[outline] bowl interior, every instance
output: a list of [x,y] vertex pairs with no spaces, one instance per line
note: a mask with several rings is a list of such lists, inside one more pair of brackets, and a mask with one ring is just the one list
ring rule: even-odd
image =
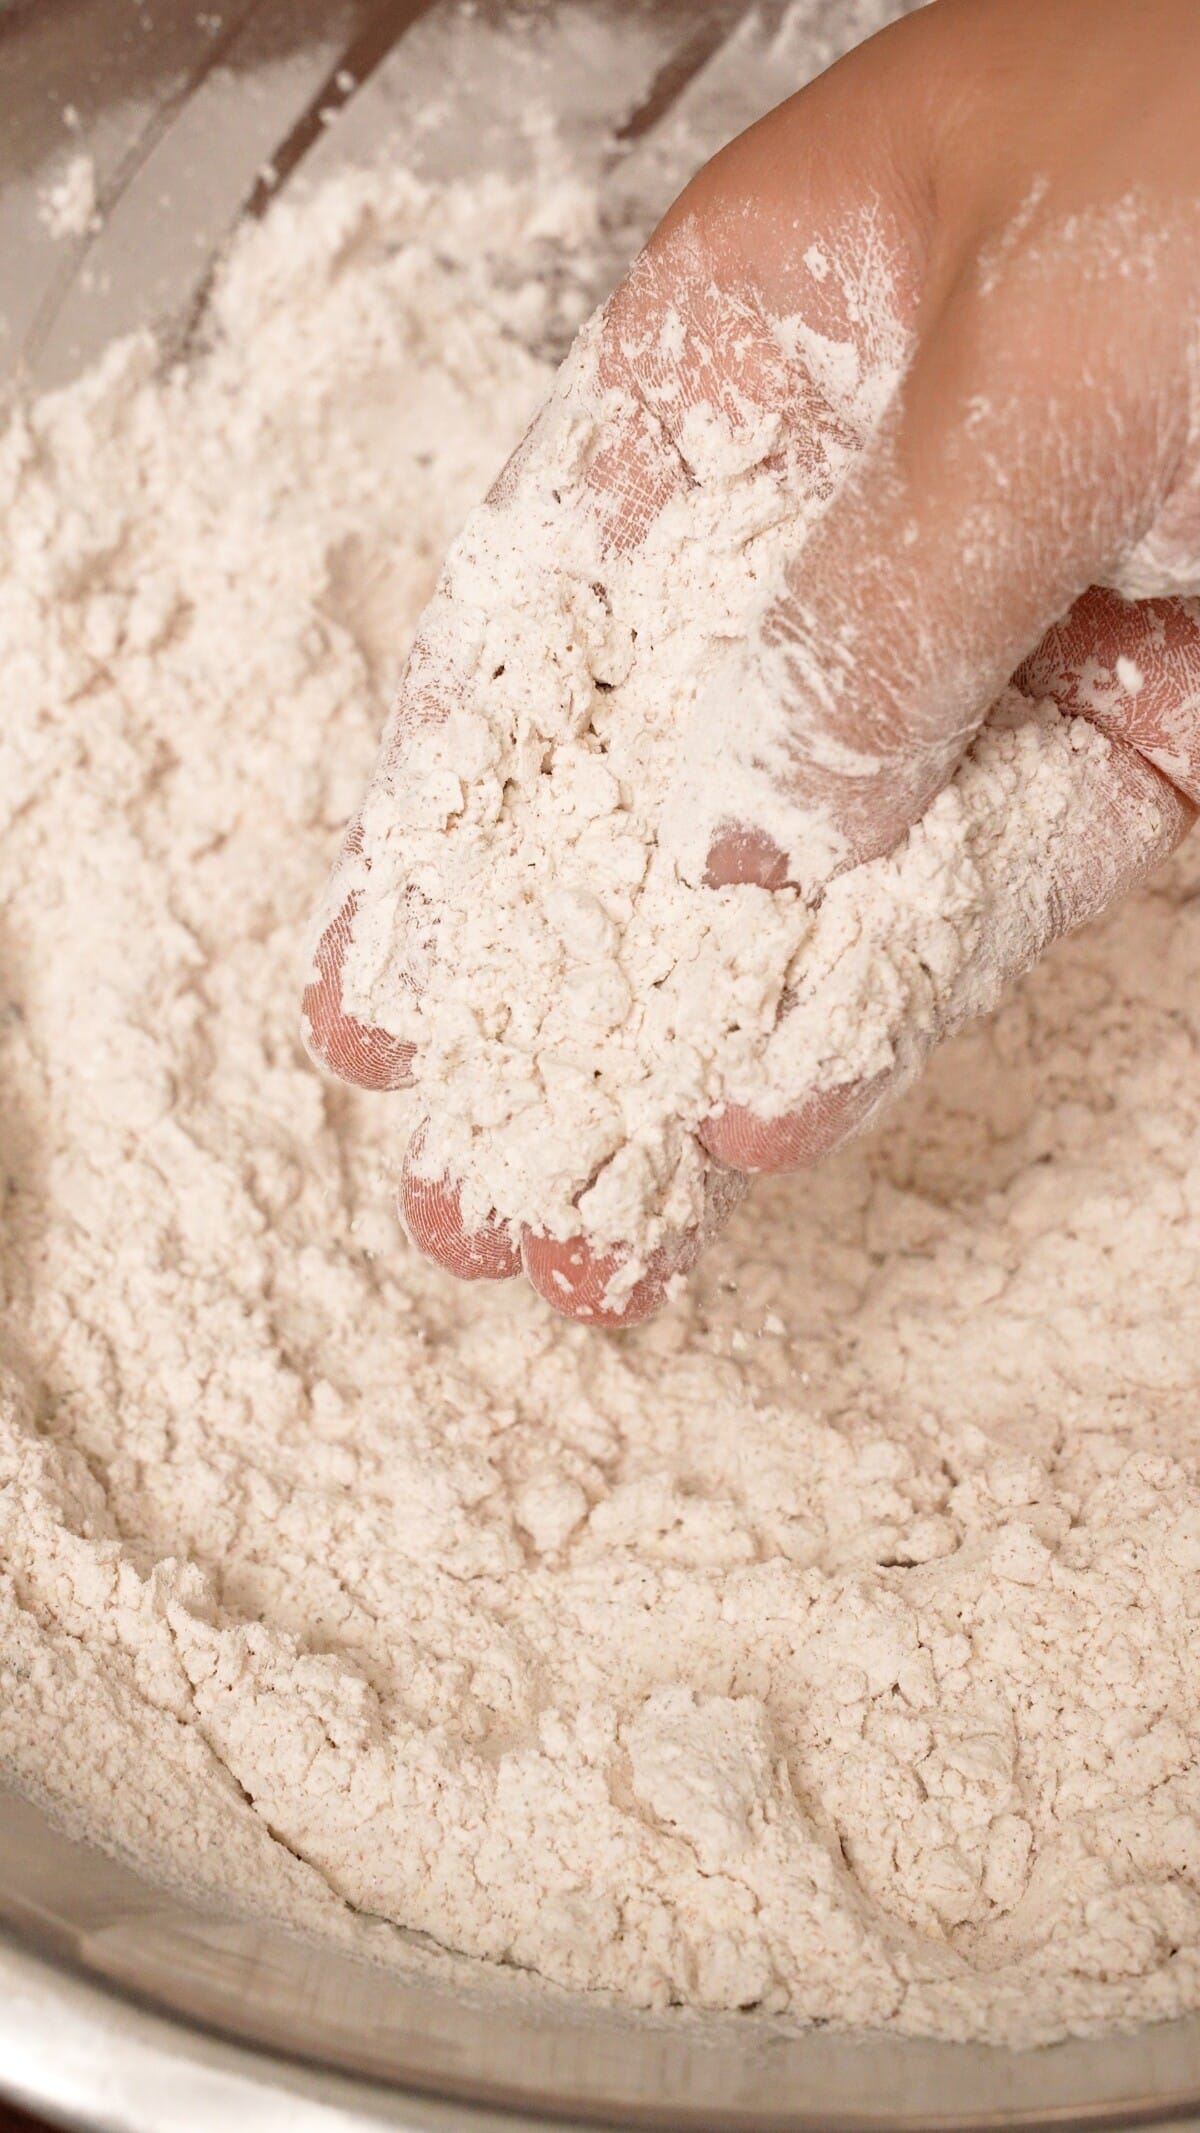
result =
[[[150,14],[122,0],[73,0],[6,10],[0,0],[0,381],[53,386],[75,374],[117,334],[153,322],[183,346],[201,311],[214,256],[241,214],[261,212],[281,184],[306,181],[403,133],[411,156],[430,175],[510,164],[531,152],[510,114],[547,93],[608,197],[609,254],[588,263],[591,286],[570,289],[563,316],[577,315],[603,288],[718,131],[705,138],[707,84],[746,12],[740,0],[627,0],[610,11],[614,66],[596,69],[571,5],[422,7],[421,0],[335,0],[315,6],[240,0],[211,15],[166,0]],[[188,1903],[57,1829],[38,1806],[0,1794],[0,1931],[11,1955],[35,1957],[186,2026],[253,2047],[269,2074],[283,2064],[336,2071],[360,2085],[364,2117],[380,2090],[462,2100],[461,2125],[497,2108],[548,2121],[837,2133],[841,2130],[1130,2125],[1200,2112],[1200,2018],[1031,2054],[789,2030],[757,2016],[645,2018],[414,1945],[410,1969],[379,1968],[244,1917]],[[46,174],[75,139],[92,155],[103,220],[64,243],[50,238],[37,209]],[[850,0],[809,0],[831,55],[855,35]],[[783,91],[747,66],[743,122]]]

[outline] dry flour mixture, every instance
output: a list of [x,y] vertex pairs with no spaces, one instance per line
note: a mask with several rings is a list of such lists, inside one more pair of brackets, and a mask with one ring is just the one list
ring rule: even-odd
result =
[[152,1874],[387,1953],[389,1920],[452,1948],[657,2009],[674,2002],[1024,2043],[1200,2006],[1200,1021],[1200,850],[1049,961],[991,1021],[969,1027],[880,1131],[805,1182],[758,1189],[671,1312],[620,1339],[556,1321],[522,1285],[461,1289],[406,1247],[391,1209],[399,1105],[322,1082],[303,1058],[296,1022],[308,914],[372,756],[381,708],[447,542],[547,390],[536,342],[546,241],[587,242],[591,201],[568,182],[429,187],[401,173],[343,178],[243,238],[216,295],[210,353],[164,376],[149,340],[119,346],[82,382],[11,421],[0,444],[0,973],[0,1749],[15,1779]]

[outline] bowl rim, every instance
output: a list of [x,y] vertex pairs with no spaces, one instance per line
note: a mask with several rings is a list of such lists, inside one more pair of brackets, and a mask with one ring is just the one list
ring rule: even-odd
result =
[[598,1997],[561,1991],[497,1966],[412,1945],[412,1963],[395,1968],[156,1886],[130,1867],[58,1828],[43,1809],[13,1791],[0,1791],[0,2084],[26,2106],[67,2124],[118,2133],[200,2133],[219,2116],[249,2133],[308,2126],[374,2126],[468,2133],[566,2133],[587,2125],[695,2133],[1035,2133],[1088,2133],[1200,2119],[1200,2015],[1028,2051],[793,2027],[760,2015],[639,2015]]

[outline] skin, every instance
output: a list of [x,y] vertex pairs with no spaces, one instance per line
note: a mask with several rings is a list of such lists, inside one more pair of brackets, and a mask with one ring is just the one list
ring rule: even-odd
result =
[[[733,718],[766,686],[783,691],[789,731],[789,797],[836,825],[845,866],[890,851],[945,783],[1007,680],[1100,724],[1112,742],[1109,794],[1054,859],[1053,931],[1068,931],[1126,891],[1192,828],[1200,802],[1200,190],[1200,10],[1193,0],[940,0],[868,42],[725,149],[688,185],[607,311],[606,362],[640,400],[666,389],[667,415],[616,434],[592,475],[614,544],[635,544],[679,476],[668,436],[673,416],[735,384],[770,392],[768,337],[722,332],[724,307],[744,320],[800,314],[835,340],[856,332],[832,283],[815,284],[804,259],[812,242],[869,225],[886,255],[912,355],[883,427],[793,563],[779,599],[748,646]],[[671,1275],[695,1262],[697,1236],[662,1252],[617,1313],[603,1303],[616,1256],[527,1234],[518,1250],[500,1228],[464,1236],[453,1181],[421,1182],[410,1162],[401,1193],[405,1220],[417,1245],[464,1279],[524,1274],[555,1309],[599,1323],[632,1323],[658,1308]],[[789,1112],[768,1122],[728,1106],[700,1129],[714,1165],[714,1227],[737,1199],[738,1175],[803,1168],[826,1155],[877,1112],[887,1087],[796,1093]],[[327,925],[305,1006],[310,1048],[329,1070],[370,1089],[401,1086],[410,1064],[401,1046],[342,1012],[338,972],[349,912]],[[707,879],[776,885],[789,878],[787,860],[765,837],[729,822],[713,837]],[[649,373],[655,313],[679,309],[690,324],[671,379]],[[794,437],[823,418],[818,387],[789,376],[785,416]],[[818,646],[849,645],[832,688],[813,683]],[[1041,933],[1013,957],[1027,964],[1054,936]],[[428,683],[400,718],[429,716]],[[520,453],[501,480],[520,483]]]

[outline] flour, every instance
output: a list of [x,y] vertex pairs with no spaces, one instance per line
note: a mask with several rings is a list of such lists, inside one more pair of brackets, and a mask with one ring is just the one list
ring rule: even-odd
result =
[[[295,1025],[307,913],[370,765],[380,714],[448,543],[548,389],[540,340],[546,245],[589,246],[594,203],[568,180],[427,187],[399,173],[343,178],[243,238],[216,295],[209,352],[164,375],[148,339],[122,345],[76,387],[14,419],[0,444],[0,637],[7,705],[0,745],[0,1747],[10,1772],[76,1825],[172,1883],[404,1961],[427,1961],[380,1921],[637,2006],[761,2007],[812,2020],[1024,2042],[1200,2007],[1200,1402],[1200,1022],[1200,856],[1192,849],[942,1053],[881,1131],[804,1181],[760,1189],[662,1320],[618,1340],[553,1319],[521,1283],[463,1289],[407,1248],[391,1210],[394,1156],[414,1103],[323,1083],[304,1060]],[[995,775],[1045,775],[1047,821],[1097,744],[1026,709],[994,727]],[[562,880],[547,922],[591,943],[575,989],[597,1021],[617,1004],[605,924]],[[950,996],[971,977],[967,914],[930,979]],[[600,602],[588,657],[620,656]],[[580,825],[605,798],[574,763]]]
[[56,239],[80,236],[98,226],[95,164],[89,154],[80,151],[69,158],[56,178],[45,186],[39,202],[40,218],[50,235]]

